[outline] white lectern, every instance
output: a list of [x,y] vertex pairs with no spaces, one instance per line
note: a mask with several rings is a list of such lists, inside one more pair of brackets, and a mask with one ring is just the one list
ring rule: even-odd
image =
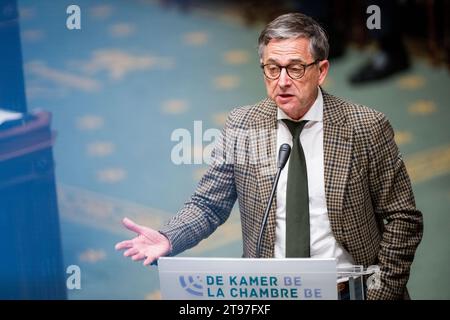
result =
[[343,270],[337,269],[335,259],[302,259],[298,258],[274,259],[207,258],[185,258],[163,257],[158,260],[161,294],[163,299],[178,300],[232,300],[236,299],[243,300],[334,300],[338,299],[337,283],[343,280],[349,280],[350,288],[350,299],[364,299],[362,276],[362,267],[356,266]]

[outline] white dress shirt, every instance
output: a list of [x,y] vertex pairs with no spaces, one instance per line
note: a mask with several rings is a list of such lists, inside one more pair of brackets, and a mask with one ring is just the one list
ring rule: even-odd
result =
[[[338,267],[348,266],[354,264],[353,258],[336,240],[332,232],[327,209],[325,193],[324,170],[323,131],[323,96],[319,87],[317,97],[313,105],[310,109],[299,121],[304,120],[308,121],[301,133],[300,139],[305,156],[308,180],[309,200],[310,228],[310,248],[311,258],[336,258]],[[286,195],[289,160],[281,173],[277,189],[276,227],[275,254],[275,258],[285,258],[286,241]],[[277,151],[283,143],[288,143],[292,148],[292,136],[288,128],[282,119],[291,119],[278,107]]]

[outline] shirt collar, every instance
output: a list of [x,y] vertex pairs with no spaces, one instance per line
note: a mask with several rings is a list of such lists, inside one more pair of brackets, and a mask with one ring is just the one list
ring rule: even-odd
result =
[[[297,121],[305,120],[317,122],[322,122],[323,120],[323,96],[320,87],[318,89],[318,94],[316,100],[306,114],[299,120]],[[287,119],[294,121],[296,121],[287,116],[281,108],[277,108],[277,118],[278,120]]]

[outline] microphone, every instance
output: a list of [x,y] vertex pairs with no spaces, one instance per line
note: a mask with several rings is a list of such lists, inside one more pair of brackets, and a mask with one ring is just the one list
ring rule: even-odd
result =
[[268,216],[273,200],[277,187],[279,178],[282,170],[285,166],[290,155],[291,149],[290,144],[281,144],[278,155],[278,159],[276,176],[273,184],[272,189],[267,205],[263,218],[262,225],[259,234],[256,250],[256,257],[260,259],[261,242]]

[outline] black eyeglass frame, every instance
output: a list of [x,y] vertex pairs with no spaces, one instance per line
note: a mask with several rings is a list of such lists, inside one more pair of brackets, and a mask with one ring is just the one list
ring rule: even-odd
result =
[[[260,67],[261,67],[266,78],[270,79],[271,80],[276,80],[281,76],[281,72],[283,68],[286,69],[286,72],[289,77],[294,80],[298,80],[302,78],[305,74],[307,68],[316,64],[321,61],[323,60],[319,59],[316,59],[316,60],[309,64],[300,64],[302,63],[296,64],[291,64],[284,66],[278,65],[274,63],[261,64]],[[268,77],[265,71],[265,67],[268,65],[273,65],[278,67],[280,71],[278,76],[274,78],[274,77]],[[297,77],[292,77],[289,73],[289,67],[293,65],[299,65],[303,67],[303,72],[301,76]]]

